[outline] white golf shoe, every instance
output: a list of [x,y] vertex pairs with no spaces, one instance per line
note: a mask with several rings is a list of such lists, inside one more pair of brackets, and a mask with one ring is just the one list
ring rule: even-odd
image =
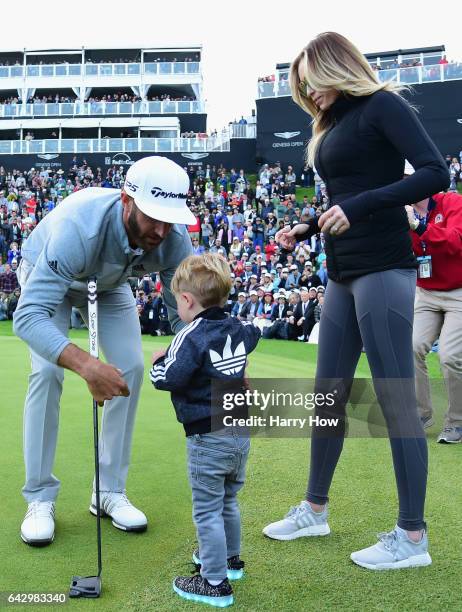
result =
[[50,501],[35,501],[28,504],[28,508],[24,519],[21,526],[21,537],[24,542],[32,546],[44,546],[51,543],[54,539],[55,521],[54,523],[55,509],[55,503]]
[[[140,532],[146,530],[147,526],[147,519],[144,513],[136,508],[129,500],[125,493],[102,491],[100,495],[101,517],[108,516],[112,519],[112,524],[117,528],[124,531],[129,531]],[[90,512],[94,515],[97,516],[96,500],[96,496],[93,492],[90,508]]]

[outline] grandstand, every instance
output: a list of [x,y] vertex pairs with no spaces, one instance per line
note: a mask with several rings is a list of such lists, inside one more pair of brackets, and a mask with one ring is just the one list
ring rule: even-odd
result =
[[68,168],[75,156],[85,158],[90,165],[104,168],[113,165],[127,165],[139,158],[151,154],[166,155],[182,165],[204,163],[241,167],[248,171],[254,169],[255,151],[255,125],[230,125],[214,135],[207,135],[207,117],[204,98],[200,45],[187,47],[58,49],[9,51],[0,52],[0,165],[26,170],[35,167]]
[[[462,63],[448,62],[446,58],[445,47],[441,46],[394,50],[377,53],[364,54],[380,80],[394,80],[411,88],[410,94],[405,94],[418,109],[423,124],[443,155],[450,154],[458,154],[462,147],[462,127],[459,101],[462,97]],[[289,63],[276,65],[275,74],[258,79],[257,104],[257,160],[262,163],[271,163],[279,160],[282,164],[294,164],[298,173],[302,164],[302,153],[304,145],[312,133],[306,114],[291,100],[289,81]]]

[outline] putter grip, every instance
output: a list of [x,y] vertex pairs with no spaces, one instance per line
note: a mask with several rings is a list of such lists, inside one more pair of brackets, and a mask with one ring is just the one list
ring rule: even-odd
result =
[[99,356],[98,331],[98,322],[97,299],[97,282],[96,277],[90,277],[88,280],[88,318],[89,340],[89,352],[93,357],[98,358]]

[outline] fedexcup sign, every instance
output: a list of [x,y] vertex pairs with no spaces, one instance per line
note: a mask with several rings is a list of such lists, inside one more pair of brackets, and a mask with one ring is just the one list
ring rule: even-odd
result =
[[283,140],[283,142],[273,142],[272,145],[273,148],[300,147],[303,147],[304,142],[299,140],[291,140],[300,135],[302,131],[286,131],[284,132],[280,132],[274,133],[274,136]]
[[108,156],[105,157],[105,165],[117,165],[121,166],[126,165],[131,165],[135,163],[128,154],[124,153],[116,153],[112,158]]

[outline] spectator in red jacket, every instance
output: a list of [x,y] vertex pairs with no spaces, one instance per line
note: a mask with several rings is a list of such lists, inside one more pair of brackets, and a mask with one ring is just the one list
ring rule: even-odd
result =
[[266,261],[269,262],[271,258],[271,255],[274,255],[278,248],[275,242],[274,236],[270,236],[269,238],[269,242],[265,247],[264,249],[266,257]]
[[425,360],[435,341],[439,338],[439,358],[448,393],[448,406],[443,430],[438,438],[438,442],[447,443],[462,442],[462,252],[462,196],[455,193],[440,193],[406,208],[410,225],[413,248],[419,264],[415,309],[413,339],[416,379],[417,400],[420,414],[424,427],[431,427],[433,423],[429,378]]

